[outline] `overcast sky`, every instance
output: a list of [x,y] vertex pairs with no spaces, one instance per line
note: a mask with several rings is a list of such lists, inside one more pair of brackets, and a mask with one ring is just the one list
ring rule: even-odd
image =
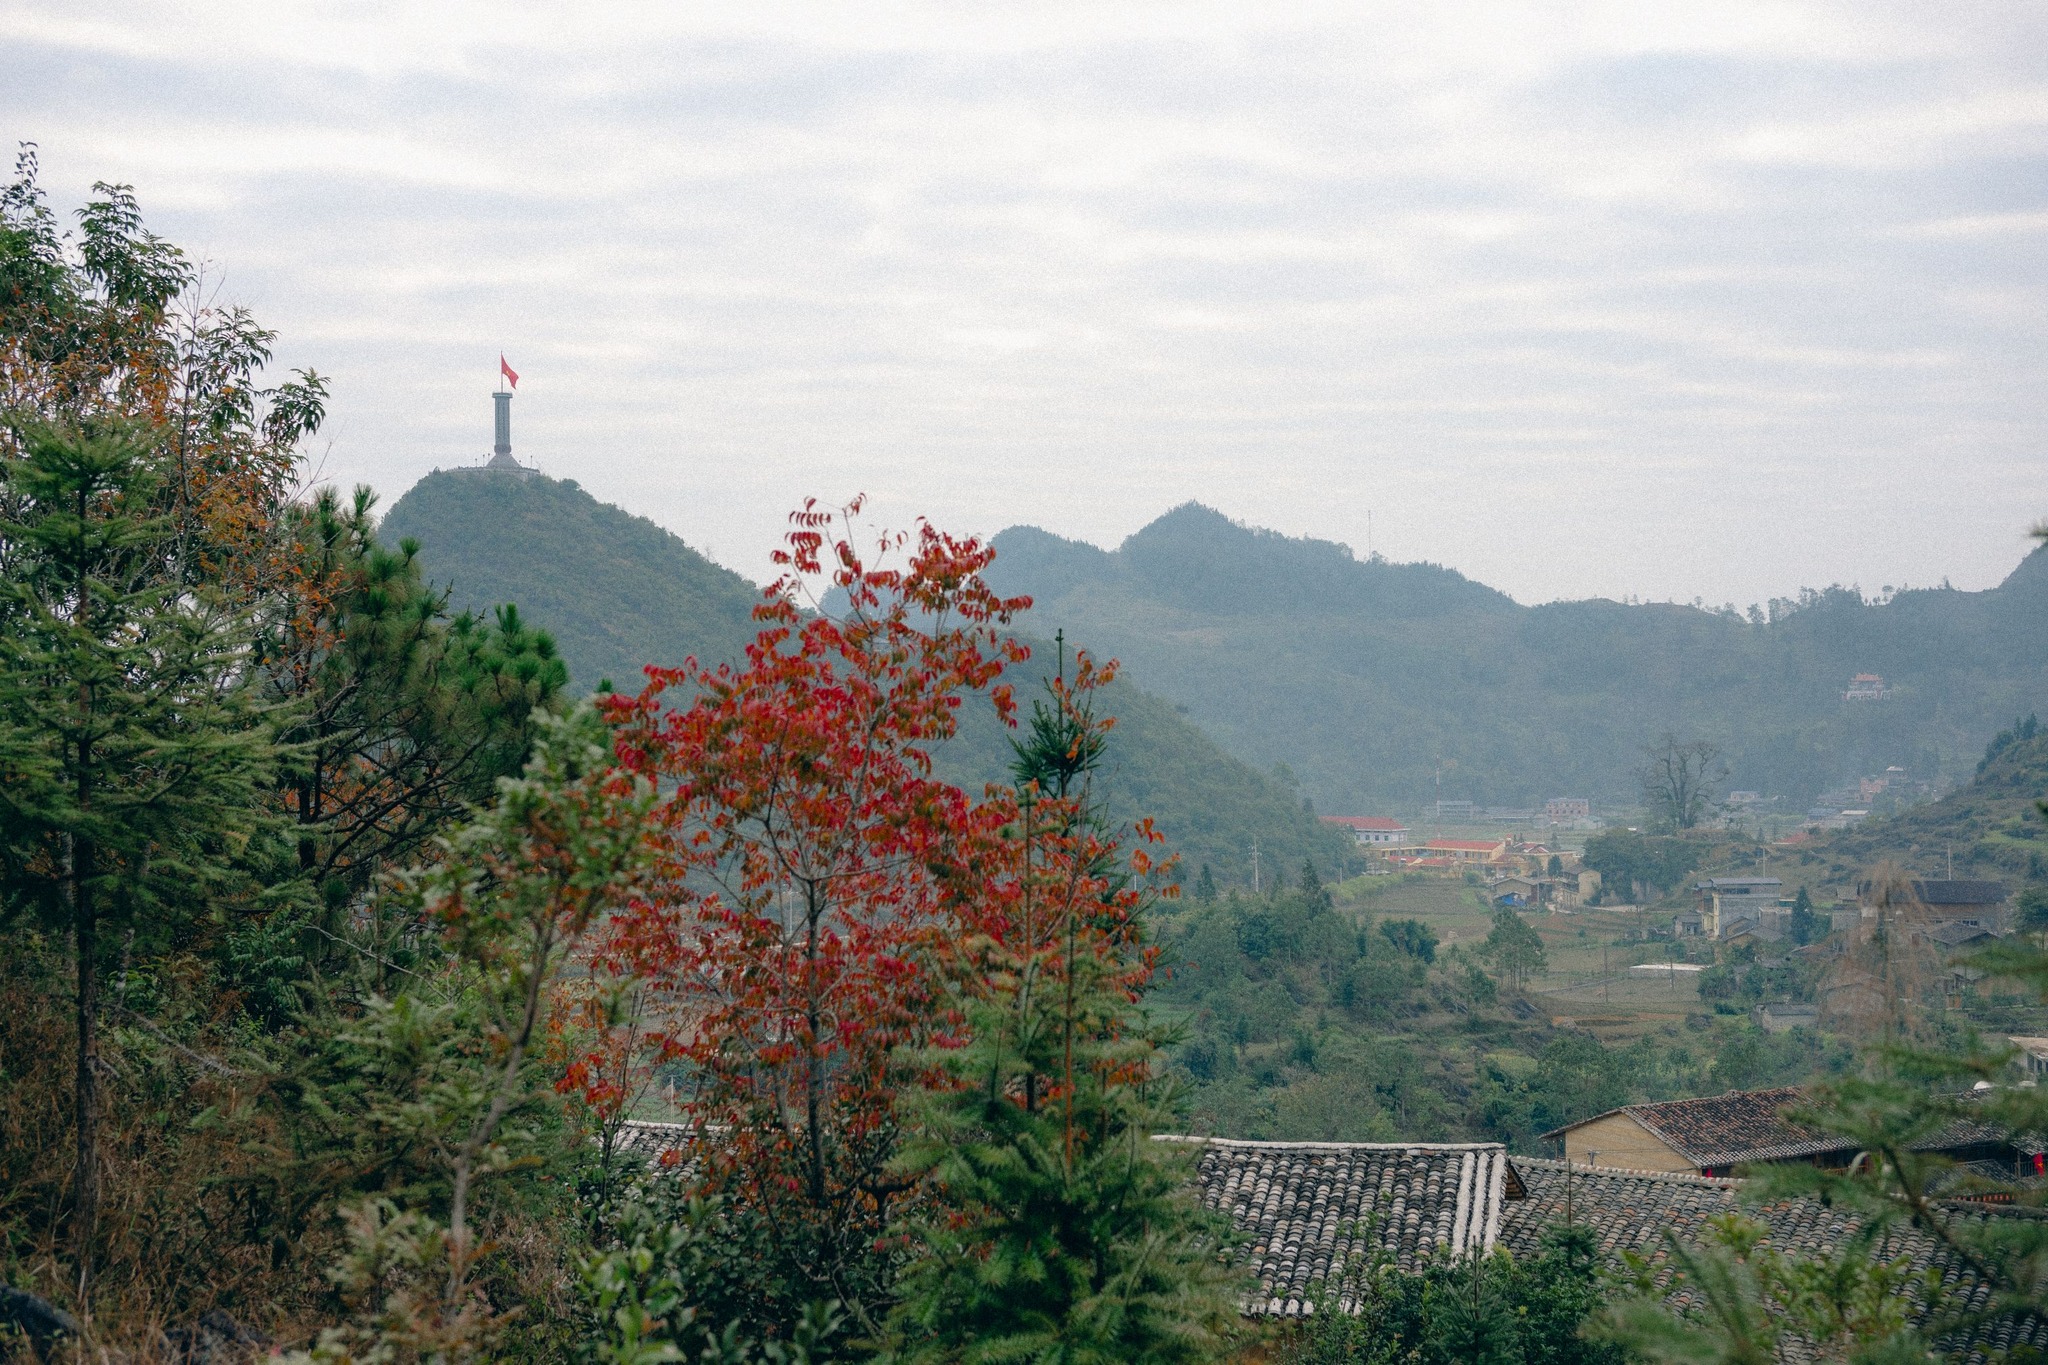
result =
[[226,292],[280,331],[279,362],[333,375],[324,472],[395,497],[426,471],[484,457],[498,352],[520,370],[515,452],[661,524],[757,579],[793,504],[867,492],[879,520],[991,532],[1020,521],[1108,546],[1189,498],[1256,525],[1368,545],[1393,558],[1441,561],[1528,601],[1595,595],[1750,602],[1824,583],[1990,586],[2024,553],[2026,527],[2047,514],[2048,9],[2035,0],[1649,5],[1071,3],[578,5],[0,0],[0,136],[41,144],[46,186],[67,210],[96,178],[132,182],[157,230],[213,262]]

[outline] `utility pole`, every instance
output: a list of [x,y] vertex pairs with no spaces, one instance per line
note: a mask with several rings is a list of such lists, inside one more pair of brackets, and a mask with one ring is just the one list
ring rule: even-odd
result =
[[1252,854],[1254,881],[1254,894],[1258,895],[1261,889],[1260,878],[1260,855],[1258,841],[1255,836],[1253,843]]

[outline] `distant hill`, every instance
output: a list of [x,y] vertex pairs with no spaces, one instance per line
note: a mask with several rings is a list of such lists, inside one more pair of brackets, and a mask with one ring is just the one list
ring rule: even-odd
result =
[[[1434,796],[1440,760],[1444,797],[1518,806],[1563,793],[1631,803],[1640,747],[1666,730],[1719,743],[1732,769],[1729,786],[1778,796],[1791,814],[1840,780],[1898,764],[1925,778],[1965,778],[1990,735],[2014,715],[2048,707],[2048,550],[2035,551],[1996,589],[1974,593],[1943,589],[1901,591],[1879,605],[1840,587],[1775,602],[1762,620],[1679,605],[1584,601],[1526,607],[1443,566],[1356,559],[1344,546],[1249,528],[1194,503],[1169,512],[1110,552],[1023,526],[1001,532],[993,578],[1002,590],[1036,598],[1031,629],[1048,634],[1057,626],[1119,658],[1238,756],[1263,769],[1284,761],[1325,813],[1412,809]],[[1857,673],[1882,674],[1891,692],[1883,702],[1847,703],[1842,692]]]
[[[759,590],[740,576],[714,564],[650,521],[594,499],[572,481],[443,470],[424,478],[392,506],[378,529],[384,541],[416,540],[427,575],[450,589],[454,606],[483,610],[514,601],[528,621],[553,633],[579,689],[609,677],[622,691],[639,687],[645,662],[678,663],[689,654],[707,662],[737,659],[756,631],[750,614]],[[1183,856],[1190,883],[1205,862],[1225,884],[1249,883],[1254,841],[1269,875],[1277,867],[1296,877],[1304,859],[1313,858],[1328,876],[1343,871],[1351,856],[1349,840],[1318,822],[1288,785],[1230,756],[1165,700],[1121,680],[1105,698],[1105,709],[1118,717],[1104,782],[1112,816],[1124,823],[1149,814]],[[942,774],[971,788],[1005,777],[1010,756],[1006,735],[990,708],[972,707],[959,737],[935,758]],[[1036,645],[1034,661],[1008,679],[1027,702],[1051,655],[1049,646]]]
[[1880,860],[1890,860],[1924,876],[1947,876],[1951,856],[1956,877],[1998,880],[2015,890],[2029,884],[2048,884],[2048,823],[2042,819],[2035,804],[2048,796],[2048,732],[2001,746],[1968,784],[1937,801],[1821,837],[1800,853],[1802,863],[1819,866],[1830,879],[1847,882]]

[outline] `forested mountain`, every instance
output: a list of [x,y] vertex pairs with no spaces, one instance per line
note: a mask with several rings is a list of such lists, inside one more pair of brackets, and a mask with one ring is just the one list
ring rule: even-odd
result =
[[[643,664],[737,659],[755,630],[750,614],[759,592],[744,578],[709,561],[653,522],[596,500],[572,481],[461,469],[425,477],[392,506],[378,529],[385,543],[416,539],[426,574],[451,590],[451,606],[484,611],[514,601],[527,621],[552,633],[580,691],[607,677],[621,690],[638,689]],[[1349,841],[1318,823],[1289,786],[1225,753],[1170,703],[1122,680],[1110,688],[1103,707],[1119,719],[1104,780],[1113,819],[1154,816],[1193,879],[1206,862],[1224,884],[1250,883],[1253,841],[1269,866],[1298,867],[1307,857],[1338,873],[1350,854]],[[1005,775],[1010,756],[1006,733],[987,708],[974,707],[957,739],[937,756],[942,774],[973,789]],[[1039,641],[1032,664],[1008,679],[1026,701],[1054,653]]]
[[[1121,658],[1235,754],[1263,768],[1284,761],[1326,813],[1414,807],[1435,796],[1434,772],[1443,763],[1443,796],[1517,805],[1564,793],[1630,801],[1640,746],[1665,731],[1718,743],[1731,767],[1729,786],[1777,795],[1796,814],[1813,795],[1849,777],[1899,764],[1918,777],[1967,778],[1988,738],[2015,715],[2048,705],[2048,550],[2036,550],[1995,590],[1917,589],[1872,601],[1847,588],[1808,591],[1747,616],[1686,606],[1589,600],[1528,607],[1441,566],[1356,559],[1345,546],[1249,528],[1193,503],[1170,512],[1108,552],[1027,526],[1001,532],[993,577],[1002,590],[1034,596],[1033,629],[1059,628]],[[1843,691],[1857,673],[1882,674],[1891,692],[1883,702],[1845,702]]]

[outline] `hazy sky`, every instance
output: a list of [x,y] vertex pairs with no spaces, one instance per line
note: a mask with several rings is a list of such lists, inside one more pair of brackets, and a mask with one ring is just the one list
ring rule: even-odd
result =
[[586,5],[0,0],[0,137],[41,143],[46,185],[67,210],[96,178],[133,182],[157,230],[215,262],[225,291],[282,332],[278,360],[334,376],[324,472],[396,496],[425,471],[483,457],[498,352],[520,369],[516,453],[659,522],[754,577],[797,501],[869,493],[879,520],[991,532],[1021,520],[1110,546],[1174,504],[1197,498],[1249,523],[1340,540],[1396,558],[1440,560],[1529,601],[1587,594],[1748,602],[1830,582],[1991,585],[2013,566],[2048,504],[2048,8],[2033,0],[1647,5],[1077,3]]

